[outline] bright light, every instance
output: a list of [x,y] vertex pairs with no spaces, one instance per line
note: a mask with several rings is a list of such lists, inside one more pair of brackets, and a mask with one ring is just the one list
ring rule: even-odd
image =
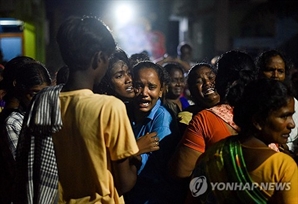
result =
[[117,17],[118,24],[125,24],[129,22],[134,16],[134,12],[132,6],[127,3],[125,4],[116,5],[115,13],[116,19]]
[[25,24],[21,21],[19,20],[0,20],[0,25],[9,25],[7,26],[12,25],[19,25],[17,26],[22,25]]

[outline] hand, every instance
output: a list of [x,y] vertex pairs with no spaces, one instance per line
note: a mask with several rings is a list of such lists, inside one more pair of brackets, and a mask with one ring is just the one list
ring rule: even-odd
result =
[[156,132],[151,132],[153,133],[147,133],[146,135],[142,136],[141,137],[137,139],[137,144],[139,148],[139,153],[138,151],[137,155],[140,155],[144,153],[155,151],[159,150],[159,139]]

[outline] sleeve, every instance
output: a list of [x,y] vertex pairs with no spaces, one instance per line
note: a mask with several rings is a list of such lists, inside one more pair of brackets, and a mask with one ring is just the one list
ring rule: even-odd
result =
[[6,123],[7,140],[9,144],[9,148],[14,158],[15,158],[16,150],[17,145],[19,136],[22,126],[23,118],[17,118],[17,117],[13,115],[13,116],[7,118]]
[[171,125],[172,119],[172,118],[169,112],[165,110],[161,111],[159,111],[153,121],[152,126],[151,132],[157,132],[157,135],[160,141],[166,137],[167,136],[171,134],[170,123]]
[[273,197],[275,202],[278,203],[289,203],[287,204],[297,203],[298,199],[298,193],[297,195],[298,189],[298,171],[296,162],[289,156],[281,153],[282,157],[283,158],[279,158],[279,165],[275,167],[277,176],[279,173],[280,177],[279,179],[278,177],[278,184],[280,188],[284,187],[285,188],[281,190],[277,189],[276,190]]
[[144,168],[149,158],[150,154],[153,154],[151,153],[144,153],[142,154],[141,155],[141,160],[142,162],[141,166],[138,171],[138,174],[140,174]]
[[117,99],[114,101],[109,104],[110,109],[111,110],[105,113],[110,114],[103,117],[104,120],[108,120],[107,125],[107,132],[105,133],[106,139],[106,146],[108,147],[110,154],[112,160],[117,160],[125,158],[131,156],[135,154],[139,151],[134,135],[126,110],[125,106],[123,102]]
[[204,118],[202,114],[203,110],[202,112],[200,112],[196,115],[193,118],[190,122],[183,135],[183,137],[181,141],[182,145],[184,145],[196,151],[203,153],[205,150],[205,146],[206,146],[204,138],[205,136],[205,129]]

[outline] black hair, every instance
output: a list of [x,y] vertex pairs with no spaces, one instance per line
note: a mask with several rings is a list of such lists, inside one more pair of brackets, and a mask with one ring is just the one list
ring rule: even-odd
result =
[[190,50],[191,52],[192,50],[192,49],[191,45],[185,42],[183,42],[179,44],[177,48],[177,54],[180,55],[182,54],[182,50],[185,49],[185,48]]
[[175,70],[177,70],[181,72],[183,76],[184,74],[184,70],[180,64],[176,63],[166,63],[168,64],[164,65],[164,69],[167,73],[169,76],[171,72]]
[[215,68],[210,64],[205,62],[201,62],[196,64],[189,70],[187,77],[187,85],[189,88],[195,84],[196,84],[197,76],[196,71],[202,68],[202,67],[206,67],[210,68],[216,75],[216,71]]
[[[14,67],[16,68],[13,76],[9,76],[9,78],[4,78],[5,83],[3,88],[6,90],[6,94],[4,97],[5,102],[10,100],[10,98],[14,97],[18,98],[19,94],[17,93],[21,92],[26,91],[26,90],[32,88],[31,87],[45,83],[48,85],[51,85],[51,79],[50,75],[48,71],[45,67],[44,65],[37,61],[31,61],[33,62],[28,62],[19,67]],[[15,91],[18,90],[18,92]],[[7,76],[6,74],[5,77]]]
[[129,64],[127,55],[125,51],[118,47],[117,47],[114,53],[110,56],[109,61],[109,63],[107,71],[105,75],[102,79],[99,85],[95,87],[95,90],[94,90],[96,93],[112,95],[115,95],[115,91],[112,86],[111,81],[112,76],[111,75],[111,71],[115,63],[116,63],[121,60],[122,61],[129,67]]
[[19,73],[19,70],[22,69],[23,65],[27,64],[28,63],[33,63],[37,61],[33,59],[33,58],[25,56],[19,56],[12,59],[5,64],[5,70],[4,68],[3,73],[2,88],[6,91],[6,95],[4,96],[4,100],[8,100],[12,97],[14,97],[13,94],[13,92],[14,88],[13,83]]
[[148,68],[151,68],[155,70],[156,71],[162,87],[167,83],[168,83],[168,76],[165,72],[162,66],[161,66],[150,61],[142,61],[144,62],[139,62],[133,69],[133,78],[138,74],[140,70]]
[[255,79],[256,79],[256,67],[253,60],[251,56],[246,53],[242,51],[233,50],[225,53],[221,55],[217,63],[217,73],[215,86],[217,91],[220,96],[222,103],[228,103],[232,106],[238,101],[240,97],[246,84]]
[[241,129],[245,133],[251,133],[256,130],[253,123],[253,118],[256,118],[261,121],[265,121],[271,111],[277,110],[287,105],[289,98],[293,97],[293,93],[291,88],[285,83],[280,81],[267,79],[268,78],[263,78],[250,82],[244,89],[244,91],[239,101],[235,104],[234,109],[234,121]]
[[15,77],[16,86],[20,88],[21,90],[25,90],[37,85],[42,85],[40,84],[46,83],[48,86],[51,85],[51,79],[50,75],[48,71],[44,65],[38,62],[34,62],[32,63],[28,63],[23,65],[17,72],[16,79]]
[[86,16],[82,18],[75,17],[71,17],[64,21],[59,28],[57,35],[57,40],[59,47],[61,55],[65,63],[69,68],[69,70],[83,70],[87,69],[91,61],[95,54],[101,51],[109,57],[113,52],[116,46],[114,39],[110,31],[106,25],[101,21],[94,17],[90,17]]
[[264,70],[271,59],[271,58],[276,56],[280,56],[285,64],[285,73],[287,84],[289,80],[290,72],[291,68],[289,60],[286,57],[282,52],[274,49],[263,52],[263,53],[260,54],[258,58],[256,60],[257,69],[259,74],[260,75],[263,70]]
[[137,64],[142,61],[150,61],[150,60],[149,56],[144,53],[134,53],[136,54],[132,54],[129,58],[129,66],[132,68]]

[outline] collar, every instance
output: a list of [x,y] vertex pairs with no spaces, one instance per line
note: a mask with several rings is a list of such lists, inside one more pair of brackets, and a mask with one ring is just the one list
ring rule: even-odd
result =
[[153,108],[152,108],[150,112],[146,118],[151,119],[149,120],[153,120],[154,116],[155,116],[155,114],[161,105],[161,101],[159,98],[156,103]]

